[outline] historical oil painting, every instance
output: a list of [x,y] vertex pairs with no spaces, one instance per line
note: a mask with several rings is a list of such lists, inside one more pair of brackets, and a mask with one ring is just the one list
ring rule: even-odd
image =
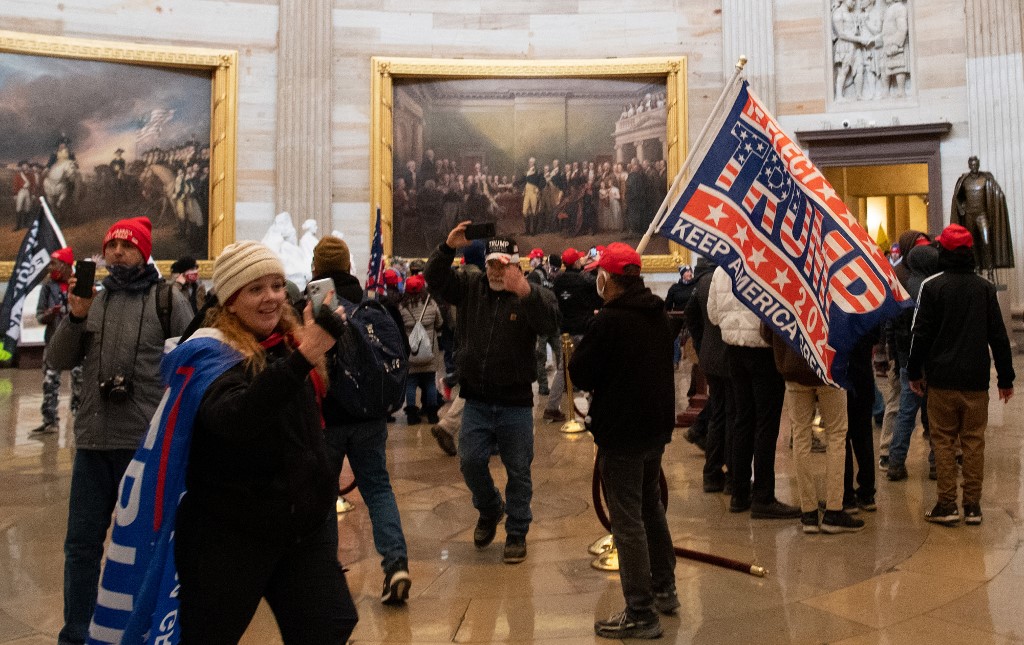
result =
[[[374,58],[374,108],[373,187],[374,202],[381,204],[393,256],[425,257],[459,220],[494,224],[498,234],[515,237],[524,256],[533,247],[551,254],[571,246],[583,251],[615,241],[638,243],[665,198],[685,150],[685,59],[621,59],[578,61],[482,61]],[[646,249],[645,268],[671,260],[669,242],[657,235]]]
[[203,70],[0,52],[0,227],[9,232],[0,237],[0,258],[13,258],[22,237],[18,233],[34,219],[43,196],[78,258],[98,253],[104,232],[114,221],[127,216],[148,216],[153,224],[153,257],[172,259],[186,254],[203,260],[208,257],[211,118],[211,75]]

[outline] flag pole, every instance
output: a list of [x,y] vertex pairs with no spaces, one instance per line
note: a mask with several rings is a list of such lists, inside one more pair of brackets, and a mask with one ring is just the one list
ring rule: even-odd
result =
[[740,77],[748,59],[745,55],[741,55],[735,65],[735,71],[723,90],[704,125],[678,171],[671,186],[646,232],[636,248],[637,252],[642,255],[653,234],[662,223],[667,213],[667,206],[670,200],[674,195],[681,181],[694,157],[696,152],[701,146],[708,133],[714,116],[718,114],[733,86]]
[[45,196],[39,196],[39,200],[46,216],[62,247],[67,247],[67,244],[59,226],[58,226],[46,199]]

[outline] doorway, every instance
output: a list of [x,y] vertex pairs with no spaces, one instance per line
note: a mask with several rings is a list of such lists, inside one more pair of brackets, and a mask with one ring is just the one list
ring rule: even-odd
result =
[[907,230],[929,231],[928,215],[929,195],[928,164],[924,163],[878,165],[840,166],[821,168],[822,172],[872,239],[886,250]]

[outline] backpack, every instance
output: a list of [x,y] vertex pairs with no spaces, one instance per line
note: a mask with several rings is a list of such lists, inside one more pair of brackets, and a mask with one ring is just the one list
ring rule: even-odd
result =
[[163,334],[164,339],[171,338],[171,317],[174,297],[172,291],[174,287],[173,283],[165,282],[157,283],[155,294],[156,308]]
[[359,419],[374,419],[386,417],[403,406],[405,397],[405,387],[408,365],[402,332],[384,305],[374,299],[355,304],[342,300],[348,320],[329,367],[330,384],[328,390],[328,398],[337,404],[351,417]]
[[434,360],[433,345],[433,340],[430,334],[422,324],[422,320],[425,313],[430,302],[430,296],[428,295],[425,301],[419,317],[412,329],[409,335],[409,343],[410,349],[409,360],[409,364],[415,366],[422,366],[431,364]]

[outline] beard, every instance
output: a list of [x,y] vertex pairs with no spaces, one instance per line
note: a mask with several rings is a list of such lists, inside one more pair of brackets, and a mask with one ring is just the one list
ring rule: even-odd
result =
[[495,291],[505,291],[505,282],[504,277],[498,278],[493,278],[488,275],[488,280],[490,288]]

